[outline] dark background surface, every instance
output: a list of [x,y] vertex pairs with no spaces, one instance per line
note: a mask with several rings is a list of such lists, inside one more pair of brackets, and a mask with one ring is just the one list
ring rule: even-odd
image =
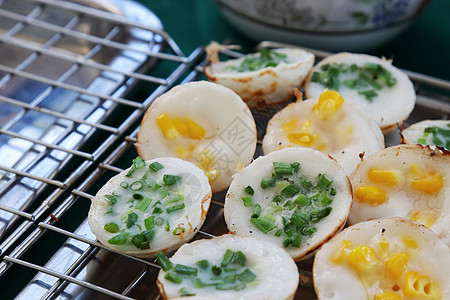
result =
[[[417,20],[413,25],[393,41],[379,48],[365,53],[393,59],[396,66],[405,69],[440,78],[450,80],[450,0],[431,0]],[[186,55],[198,46],[204,46],[214,40],[220,42],[226,41],[244,46],[242,52],[250,52],[257,43],[248,39],[232,27],[223,16],[213,0],[140,0],[139,2],[151,9],[161,20],[166,30],[180,47]]]

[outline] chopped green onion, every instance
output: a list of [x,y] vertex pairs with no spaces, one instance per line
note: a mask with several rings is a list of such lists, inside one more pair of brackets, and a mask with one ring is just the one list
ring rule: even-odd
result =
[[300,215],[298,214],[293,214],[290,219],[293,224],[299,228],[301,228],[305,226],[308,222],[309,221]]
[[109,207],[105,214],[106,215],[112,213],[114,213],[114,211],[113,207]]
[[172,269],[173,268],[173,264],[170,260],[162,251],[158,251],[156,254],[156,258],[158,263],[165,272],[166,270],[166,272]]
[[176,284],[180,284],[182,281],[182,277],[181,277],[174,273],[168,273],[163,277],[167,280],[171,282]]
[[254,208],[252,213],[251,218],[258,218],[260,216],[261,212],[261,206],[258,204],[256,204]]
[[236,274],[229,274],[224,277],[224,281],[228,283],[235,283],[236,280],[238,275]]
[[256,279],[256,275],[251,271],[249,269],[245,269],[244,271],[237,276],[237,278],[241,281],[245,283],[249,283],[255,280]]
[[139,193],[133,193],[132,196],[132,198],[136,200],[140,200],[144,199],[144,195],[143,195]]
[[198,270],[197,268],[184,265],[180,264],[176,264],[175,267],[174,271],[180,274],[191,276],[196,276],[198,272]]
[[180,233],[180,227],[178,227],[173,230],[173,235],[180,235],[181,233],[182,232],[185,233],[186,229],[183,227],[181,227],[181,231]]
[[120,184],[120,186],[124,189],[128,188],[128,183],[126,181],[122,181]]
[[313,188],[313,183],[312,185],[311,181],[308,180],[304,178],[301,180],[301,184],[304,189],[308,191],[309,190],[312,188]]
[[169,220],[165,220],[165,229],[168,233],[170,230],[170,225],[168,221]]
[[299,248],[301,244],[302,239],[302,235],[298,234],[299,235],[294,235],[293,239],[292,240],[292,246],[295,247]]
[[195,296],[196,294],[189,292],[184,288],[181,288],[178,292],[180,295],[180,296],[184,297],[182,296]]
[[105,231],[109,232],[110,233],[117,233],[119,230],[119,228],[117,224],[113,223],[107,223],[104,227]]
[[152,210],[152,214],[159,214],[163,213],[163,210],[159,207],[154,207],[153,212]]
[[312,203],[311,202],[305,195],[301,194],[300,193],[294,201],[294,203],[300,206],[301,207],[308,206]]
[[138,215],[136,213],[132,212],[130,214],[129,212],[126,223],[126,227],[129,228],[133,226],[136,222],[138,218]]
[[181,176],[165,174],[164,176],[163,174],[163,180],[164,184],[168,186],[173,185],[174,185],[180,181],[182,180]]
[[145,166],[145,161],[140,157],[136,157],[136,158],[132,160],[132,165],[130,169],[126,175],[126,177],[130,177],[134,171]]
[[135,208],[144,212],[146,211],[152,200],[150,198],[146,197],[138,203],[135,207]]
[[222,272],[222,271],[221,267],[217,266],[213,266],[211,267],[211,271],[215,276],[219,276]]
[[292,175],[293,173],[293,168],[290,163],[274,162],[273,161],[273,166],[274,172],[278,175]]
[[330,190],[330,194],[331,196],[335,196],[337,193],[336,189],[332,188]]
[[166,205],[170,205],[176,203],[177,203],[184,200],[184,196],[180,195],[177,195],[175,198],[171,199],[166,202]]
[[291,210],[295,208],[295,205],[292,201],[288,200],[284,205],[284,207],[288,209],[289,210]]
[[109,199],[110,204],[113,205],[117,203],[117,198],[113,195],[106,194],[105,197],[108,201]]
[[136,181],[132,183],[131,182],[130,189],[135,191],[137,190],[139,190],[143,187],[143,183],[140,181]]
[[252,224],[265,234],[266,234],[273,229],[276,228],[276,225],[270,220],[264,217],[259,217],[257,218],[251,218],[250,221]]
[[234,272],[238,269],[234,268],[227,267],[222,269],[224,270],[222,271],[227,272]]
[[323,192],[320,197],[319,200],[319,201],[323,206],[327,206],[332,203],[332,199],[329,198],[325,192]]
[[368,101],[372,102],[373,99],[372,98],[377,96],[378,95],[375,90],[371,89],[369,90],[359,91],[358,94],[363,95],[365,96]]
[[146,185],[150,187],[153,185],[154,181],[151,174],[149,173],[151,172],[146,172],[142,178],[141,177],[141,181],[145,184],[143,185]]
[[171,213],[176,211],[181,210],[185,208],[185,204],[184,203],[180,203],[170,207],[167,207],[166,210],[167,213]]
[[193,279],[193,283],[195,288],[205,288],[207,285],[208,287],[208,285],[202,282],[201,279],[200,279],[197,277]]
[[155,225],[158,226],[162,226],[164,223],[164,219],[160,217],[158,217],[155,221]]
[[282,180],[276,183],[276,188],[280,191],[284,188],[290,184],[287,180]]
[[[154,232],[152,229],[149,233],[146,234],[142,233],[132,236],[131,242],[139,249],[149,249],[149,241],[147,238],[147,234],[150,238],[150,240],[153,239],[154,233]],[[153,234],[153,235],[150,233],[151,231]]]
[[282,243],[283,247],[287,248],[288,247],[293,243],[293,239],[292,239],[288,237],[286,238],[282,241]]
[[274,177],[270,177],[272,178],[263,179],[260,184],[261,188],[265,189],[270,187],[274,187],[276,183],[276,178]]
[[154,228],[155,224],[155,216],[151,216],[149,217],[144,220],[145,228],[148,230],[150,230]]
[[154,172],[156,172],[164,168],[164,166],[158,162],[154,162],[149,165],[149,169],[153,171]]
[[250,196],[243,196],[245,197],[241,197],[241,198],[243,202],[245,207],[251,207],[253,204],[252,197]]
[[196,263],[201,269],[207,269],[209,267],[209,263],[208,260],[201,260]]
[[425,145],[427,144],[427,140],[424,138],[419,138],[417,141],[418,144]]
[[300,168],[300,163],[298,162],[293,162],[295,163],[291,163],[291,166],[294,172],[298,172]]
[[227,249],[225,253],[221,263],[221,267],[226,267],[232,261],[234,253],[232,250],[228,249]]
[[300,191],[300,188],[294,184],[290,183],[292,184],[290,184],[281,190],[281,194],[287,197],[292,197]]
[[272,201],[278,203],[282,202],[284,199],[285,198],[281,195],[275,195]]
[[297,232],[296,227],[293,223],[289,222],[290,223],[286,223],[283,228],[285,234],[289,237],[291,237]]
[[330,214],[332,209],[331,207],[327,207],[323,208],[320,208],[316,209],[311,212],[311,218],[314,219],[318,219],[318,220],[322,219]]
[[170,195],[170,193],[166,190],[164,189],[160,191],[160,197],[163,199]]
[[254,191],[253,189],[250,185],[244,188],[244,192],[249,195],[254,195]]
[[238,252],[235,252],[232,258],[232,262],[240,264],[241,266],[245,266],[246,262],[246,258],[245,254],[241,251],[236,251]]
[[274,235],[278,237],[280,237],[283,232],[283,231],[284,230],[280,229],[276,231]]
[[118,235],[115,236],[108,240],[108,243],[115,245],[118,245],[125,244],[130,234],[129,232],[123,232]]
[[313,226],[307,226],[302,229],[302,233],[303,235],[307,235],[309,236],[315,233],[318,230]]
[[156,183],[153,185],[153,186],[152,190],[155,191],[159,190],[161,187],[162,186]]
[[318,177],[318,179],[317,186],[322,189],[328,189],[331,185],[333,181],[326,178],[327,177],[323,174],[319,174]]
[[352,72],[356,72],[358,70],[358,66],[355,64],[351,64],[350,67],[350,71]]

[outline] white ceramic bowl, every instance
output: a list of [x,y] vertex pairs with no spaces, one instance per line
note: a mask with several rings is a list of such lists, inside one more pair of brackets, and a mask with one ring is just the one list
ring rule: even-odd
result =
[[228,21],[241,32],[256,41],[269,40],[294,44],[302,46],[332,51],[362,51],[372,49],[390,41],[397,36],[411,25],[429,1],[425,0],[381,0],[375,1],[353,0],[215,0],[218,6]]

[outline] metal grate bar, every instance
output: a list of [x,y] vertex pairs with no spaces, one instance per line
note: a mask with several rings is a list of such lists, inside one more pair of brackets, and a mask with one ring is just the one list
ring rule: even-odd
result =
[[[68,29],[42,21],[34,19],[32,19],[22,15],[0,9],[0,17],[3,17],[24,23],[29,24],[42,29],[58,33],[64,35],[109,47],[119,50],[128,51],[144,54],[148,56],[175,62],[185,63],[186,59],[174,42],[171,42],[172,39],[165,32],[165,34],[160,31],[143,26],[140,23],[139,26],[131,25],[134,27],[141,28],[162,36],[168,43],[177,55],[167,54],[163,53],[157,53],[146,50],[137,49],[130,46],[125,45],[121,43],[109,40],[109,41],[92,35],[81,32]],[[106,13],[108,17],[100,16],[99,10],[95,10],[96,12],[95,18],[109,19],[109,15]],[[41,2],[45,2],[54,6],[61,7],[56,1],[49,3],[45,1],[38,0]],[[83,6],[83,11],[76,11],[85,15],[87,7]],[[123,25],[120,21],[113,19],[114,23],[119,23]],[[119,17],[114,14],[114,18]],[[69,2],[60,2],[66,4]]]
[[70,282],[102,293],[119,299],[132,300],[132,298],[124,296],[120,294],[104,288],[98,286],[85,281],[80,280],[76,278],[57,272],[48,269],[28,262],[18,259],[7,256],[5,255],[4,260],[9,262],[24,266],[57,278],[68,281]]
[[[62,8],[76,12],[93,16],[97,18],[103,19],[113,23],[118,23],[124,26],[130,26],[151,31],[163,37],[173,50],[178,57],[171,56],[165,57],[159,57],[164,59],[178,61],[184,63],[187,61],[183,60],[184,54],[175,42],[169,35],[167,32],[153,28],[151,28],[144,26],[138,22],[133,21],[123,17],[119,15],[113,15],[109,13],[90,8],[65,1],[37,0],[41,3],[43,3],[57,7]],[[158,57],[154,53],[144,53],[150,56]]]
[[7,130],[1,129],[0,127],[0,134],[3,134],[17,138],[18,138],[32,142],[36,144],[42,145],[50,149],[54,149],[62,151],[81,157],[85,158],[89,160],[93,160],[94,159],[93,155],[81,151],[64,148],[54,144],[41,141],[41,140],[29,137]]
[[[69,55],[63,52],[52,49],[47,48],[42,46],[38,46],[26,42],[16,38],[10,38],[0,37],[1,42],[21,48],[36,52],[40,54],[43,54],[66,61],[74,64],[81,65],[115,73],[123,75],[128,77],[132,77],[138,79],[159,84],[166,84],[166,80],[152,76],[134,72],[129,72],[110,67],[104,64],[97,63],[92,61],[86,61],[86,59],[81,59],[73,54]],[[102,39],[102,41],[109,40],[111,39]],[[0,13],[1,16],[1,10]]]
[[62,113],[56,112],[56,111],[36,106],[29,104],[7,97],[0,95],[0,101],[18,106],[28,110],[31,110],[49,115],[50,116],[75,122],[77,124],[82,124],[86,125],[105,131],[115,134],[119,134],[120,132],[118,129],[105,125],[97,123],[86,121],[82,119],[72,117]]
[[96,93],[83,88],[77,87],[73,85],[68,84],[59,82],[55,80],[49,79],[41,76],[26,72],[17,70],[0,64],[0,71],[8,73],[25,78],[47,84],[56,87],[95,97],[106,100],[109,100],[132,107],[140,109],[143,108],[143,104],[135,102],[118,97],[107,96],[107,95]]
[[[25,172],[11,168],[4,166],[0,165],[0,170],[1,170],[18,175],[18,176],[30,178],[41,182],[55,186],[61,189],[65,189],[67,187],[66,186],[63,182],[46,178],[34,175],[28,172]],[[2,133],[1,129],[0,128],[0,133]]]
[[31,221],[34,221],[35,219],[34,215],[28,213],[15,209],[5,206],[0,204],[0,210],[6,211],[14,214],[20,216],[24,217]]

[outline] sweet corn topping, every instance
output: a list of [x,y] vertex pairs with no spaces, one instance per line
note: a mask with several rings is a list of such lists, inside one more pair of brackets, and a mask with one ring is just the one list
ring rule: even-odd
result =
[[341,247],[339,248],[335,256],[331,258],[331,261],[335,263],[338,263],[342,261],[347,253],[351,247],[351,242],[347,240],[343,240]]
[[436,212],[429,210],[418,210],[418,211],[410,213],[409,218],[429,228],[430,227],[434,224],[436,220],[439,216]]
[[389,253],[389,242],[385,239],[380,239],[379,244],[380,252],[379,250],[379,255],[386,258]]
[[415,177],[411,179],[411,185],[413,189],[423,192],[431,194],[438,193],[443,186],[443,180],[442,176],[438,173],[431,173],[433,174],[424,175],[426,176]]
[[157,119],[157,123],[160,129],[164,136],[167,140],[172,140],[177,137],[179,133],[172,122],[170,118],[167,114],[161,114]]
[[404,272],[406,270],[406,266],[409,260],[409,254],[404,252],[399,252],[394,254],[387,259],[385,267],[388,274],[395,280],[399,280],[401,276]]
[[397,185],[399,181],[399,177],[398,172],[394,170],[384,169],[373,169],[369,170],[368,175],[369,178],[372,182],[377,183],[384,184],[389,186],[393,186]]
[[350,252],[347,257],[350,265],[360,273],[369,272],[373,270],[376,267],[378,260],[374,250],[371,247],[364,245],[357,247]]
[[402,300],[402,297],[398,294],[391,292],[386,291],[381,293],[380,293],[375,296],[374,300]]
[[297,126],[297,119],[295,118],[293,118],[288,121],[282,126],[282,130],[286,131],[287,132],[291,132],[295,130]]
[[292,133],[288,134],[288,140],[292,143],[304,146],[311,146],[314,142],[314,138],[311,134],[303,133]]
[[355,196],[359,201],[360,202],[367,203],[374,206],[379,205],[387,201],[387,196],[385,191],[379,188],[372,186],[360,186],[362,187],[358,187],[355,191]]
[[205,129],[204,129],[199,125],[195,122],[189,118],[185,118],[185,122],[187,126],[188,130],[189,136],[194,139],[201,139],[204,137],[205,133]]
[[436,282],[432,282],[428,276],[421,275],[414,271],[406,272],[404,285],[403,286],[403,292],[405,296],[413,297],[417,297],[421,299],[442,299],[440,287]]
[[403,238],[402,236],[402,241],[405,246],[410,250],[415,250],[419,247],[417,243],[414,239],[409,236],[404,236]]
[[189,137],[193,139],[202,139],[205,134],[205,130],[193,120],[189,118],[184,118],[184,120],[177,117],[171,119],[167,114],[163,113],[163,114],[159,115],[157,119],[157,123],[160,129],[164,136],[168,140],[172,140],[179,136],[180,134],[184,136]]
[[189,154],[189,151],[184,147],[177,147],[176,146],[175,151],[178,157],[182,158],[183,159],[187,158]]
[[419,176],[423,173],[422,172],[418,166],[417,164],[413,163],[412,163],[410,167],[409,172],[414,175]]
[[188,136],[189,135],[188,130],[187,124],[181,119],[177,117],[176,117],[172,119],[172,121],[177,131],[184,136]]
[[338,110],[344,101],[344,100],[338,92],[330,90],[326,90],[319,96],[318,103],[314,105],[313,110],[318,113],[318,117],[322,120],[330,120]]
[[205,149],[199,153],[199,163],[196,165],[206,173],[206,175],[211,182],[217,179],[218,171],[213,168],[213,166],[215,163],[215,158],[213,154],[207,149]]

